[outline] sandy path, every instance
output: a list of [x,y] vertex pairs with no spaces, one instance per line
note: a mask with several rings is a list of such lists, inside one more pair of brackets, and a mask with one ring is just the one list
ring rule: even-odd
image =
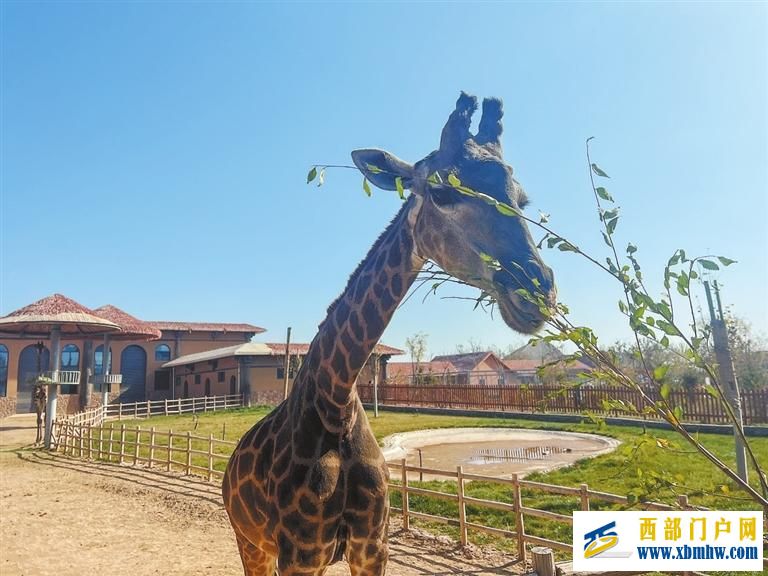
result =
[[[94,574],[159,575],[241,575],[242,571],[236,547],[221,500],[218,486],[193,477],[184,477],[155,470],[84,461],[19,446],[26,445],[34,438],[33,419],[13,417],[0,422],[0,575],[5,576],[77,576]],[[460,574],[486,575],[519,573],[520,569],[511,557],[493,550],[471,547],[462,549],[446,538],[435,537],[418,531],[401,532],[399,518],[393,518],[390,528],[391,555],[387,574],[393,576]],[[341,562],[327,571],[330,576],[349,574],[349,568]]]

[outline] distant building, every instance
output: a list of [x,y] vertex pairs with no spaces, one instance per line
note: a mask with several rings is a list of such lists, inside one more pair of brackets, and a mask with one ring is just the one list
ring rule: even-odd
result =
[[[285,343],[267,343],[249,342],[243,344],[215,349],[199,353],[181,356],[163,365],[163,369],[170,370],[175,397],[186,397],[243,393],[250,404],[276,404],[283,400],[285,368]],[[289,354],[288,386],[290,391],[297,371],[309,349],[309,343],[290,343]],[[404,351],[380,343],[375,349],[380,381],[386,379],[388,360],[394,355],[402,355]],[[373,379],[373,354],[359,376],[358,381],[366,383]]]
[[[590,366],[580,361],[568,361],[555,347],[539,349],[533,352],[534,347],[524,347],[516,351],[521,358],[501,359],[491,351],[436,356],[428,362],[415,363],[409,362],[389,362],[387,384],[394,385],[452,385],[497,386],[527,384],[553,384],[562,381],[575,379],[579,374],[590,370]],[[536,360],[535,353],[540,353],[541,357]]]
[[[169,370],[163,368],[164,364],[179,356],[249,342],[254,335],[264,332],[264,328],[244,323],[218,323],[150,321],[149,324],[161,331],[161,339],[154,341],[110,341],[111,358],[110,373],[122,375],[122,384],[111,390],[110,401],[131,402],[152,399],[172,398],[173,394]],[[0,416],[32,411],[31,396],[34,380],[38,372],[38,350],[35,343],[41,342],[40,369],[44,372],[50,370],[50,342],[44,339],[2,334],[0,338]],[[68,412],[74,412],[84,407],[101,403],[101,389],[92,376],[103,373],[102,359],[103,347],[101,338],[62,339],[61,371],[79,372],[79,384],[61,386],[58,409]]]

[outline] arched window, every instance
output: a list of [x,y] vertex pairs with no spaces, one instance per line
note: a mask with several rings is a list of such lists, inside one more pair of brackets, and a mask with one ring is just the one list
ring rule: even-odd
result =
[[206,378],[205,383],[205,395],[206,397],[211,395],[211,382],[209,378]]
[[[78,347],[73,344],[68,344],[63,347],[61,354],[61,371],[79,371],[80,361],[80,352]],[[78,385],[74,384],[61,385],[61,394],[77,394]]]
[[147,362],[147,354],[142,346],[134,345],[129,345],[121,352],[120,369],[122,376],[122,383],[120,391],[120,401],[127,403],[141,401],[145,400],[146,394],[145,390],[146,384]]
[[39,372],[44,372],[50,370],[50,354],[48,348],[42,348],[41,354],[35,345],[29,345],[24,348],[20,354],[19,358],[17,376],[17,412],[22,413],[34,411],[32,403],[32,393],[36,378]]
[[158,344],[155,348],[155,362],[167,362],[171,360],[171,351],[170,347],[166,344]]
[[7,394],[7,381],[8,375],[9,353],[7,347],[1,344],[0,345],[0,396],[5,397]]
[[[95,348],[94,359],[94,375],[100,375],[104,373],[103,366],[103,345],[100,345]],[[108,364],[109,372],[112,373],[112,362],[113,354],[112,349],[110,346],[109,355],[109,359]]]

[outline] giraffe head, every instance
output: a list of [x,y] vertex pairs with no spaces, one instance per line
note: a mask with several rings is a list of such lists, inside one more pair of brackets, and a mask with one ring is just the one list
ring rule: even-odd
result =
[[456,183],[506,204],[519,211],[528,203],[525,192],[513,176],[513,170],[503,159],[501,140],[502,102],[497,99],[485,99],[477,135],[470,134],[471,117],[478,105],[475,97],[462,93],[442,132],[440,148],[414,164],[406,162],[385,151],[371,149],[357,150],[352,153],[353,161],[370,182],[383,189],[394,190],[400,185],[411,190],[414,204],[413,223],[415,248],[419,256],[434,262],[451,275],[481,289],[495,297],[502,317],[509,327],[523,333],[533,333],[543,324],[544,316],[538,308],[515,291],[522,289],[542,295],[549,304],[555,303],[556,293],[552,271],[543,263],[524,220],[501,212],[495,205],[475,196],[463,194]]

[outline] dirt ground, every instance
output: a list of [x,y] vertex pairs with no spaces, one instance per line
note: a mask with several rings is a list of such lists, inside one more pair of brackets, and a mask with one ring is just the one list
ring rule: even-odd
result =
[[[155,470],[77,460],[29,447],[34,438],[34,416],[16,416],[0,421],[0,576],[77,576],[95,574],[109,574],[137,576],[161,575],[185,575],[236,576],[242,574],[238,553],[220,497],[219,486],[193,477],[184,477]],[[468,574],[477,576],[521,573],[522,568],[512,557],[491,549],[471,546],[464,548],[447,538],[434,536],[417,530],[402,532],[400,519],[393,516],[390,527],[390,560],[386,575],[397,576]],[[348,566],[339,562],[326,573],[332,576],[349,574]]]

